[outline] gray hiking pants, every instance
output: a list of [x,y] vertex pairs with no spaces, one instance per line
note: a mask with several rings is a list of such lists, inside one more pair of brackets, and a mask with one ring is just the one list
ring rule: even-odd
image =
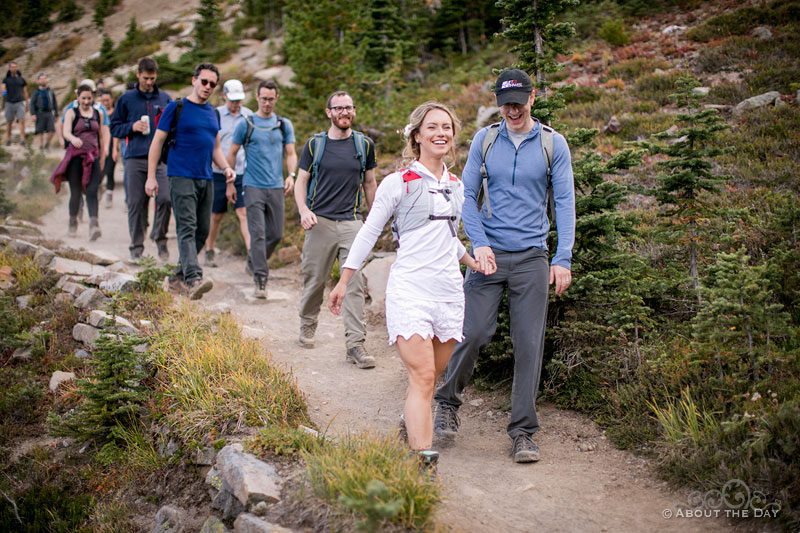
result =
[[284,223],[284,189],[265,189],[249,186],[244,186],[244,199],[248,228],[251,240],[250,257],[254,273],[254,278],[268,279],[268,260],[282,238]]
[[203,271],[199,264],[198,255],[205,243],[210,229],[210,220],[213,195],[213,184],[211,180],[169,176],[169,187],[175,218],[179,252],[179,265],[175,275],[182,274],[184,281],[188,283],[203,277]]
[[[144,248],[144,239],[148,223],[149,199],[145,191],[145,184],[147,177],[147,169],[148,163],[146,158],[130,158],[125,161],[124,167],[128,212],[128,224],[130,239],[129,251],[134,252],[142,252]],[[155,200],[155,212],[153,226],[150,237],[154,241],[159,244],[167,242],[167,234],[171,213],[170,187],[166,173],[166,165],[160,163],[157,168],[156,175],[159,190]]]
[[[338,257],[340,266],[344,264],[356,235],[363,224],[360,220],[337,221],[318,216],[318,223],[310,230],[306,230],[302,254],[303,292],[299,312],[302,325],[308,325],[316,327],[326,283],[330,277],[334,261]],[[363,279],[360,268],[354,275],[348,286],[342,305],[342,313],[345,330],[345,339],[347,349],[363,345],[366,339],[366,329],[364,303],[365,295]]]
[[512,439],[521,433],[532,434],[539,429],[535,405],[542,364],[548,297],[549,269],[547,252],[535,247],[519,252],[506,252],[494,249],[498,271],[489,276],[468,269],[464,285],[465,299],[464,340],[456,346],[445,373],[445,382],[437,389],[434,398],[437,402],[448,404],[457,408],[462,404],[462,392],[471,377],[481,349],[488,345],[497,327],[497,311],[506,283],[508,288],[511,335],[515,360],[512,390],[512,409],[507,431]]

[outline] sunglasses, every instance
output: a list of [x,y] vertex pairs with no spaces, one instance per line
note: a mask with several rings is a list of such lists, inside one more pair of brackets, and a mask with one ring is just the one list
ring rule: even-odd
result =
[[211,89],[213,89],[217,86],[217,82],[210,80],[201,78],[199,80],[203,86],[210,86]]

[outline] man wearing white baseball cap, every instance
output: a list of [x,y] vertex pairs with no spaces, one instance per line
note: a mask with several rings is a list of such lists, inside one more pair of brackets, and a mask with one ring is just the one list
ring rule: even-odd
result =
[[[233,133],[237,124],[254,113],[248,108],[240,104],[245,97],[245,92],[242,82],[236,79],[230,79],[223,84],[223,91],[226,103],[216,108],[217,113],[220,124],[220,145],[224,153],[228,153],[232,140]],[[221,222],[228,207],[228,200],[226,196],[226,182],[224,174],[216,165],[212,165],[213,175],[213,201],[209,232],[205,247],[205,262],[207,266],[215,267],[215,242],[220,230]],[[245,165],[245,151],[240,151],[237,155],[234,168],[236,176],[234,183],[237,192],[234,208],[238,220],[241,233],[248,251],[248,267],[249,265],[250,235],[248,231],[242,184]]]

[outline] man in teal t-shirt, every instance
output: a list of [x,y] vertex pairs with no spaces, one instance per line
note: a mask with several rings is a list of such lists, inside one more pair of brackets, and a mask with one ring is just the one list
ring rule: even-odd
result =
[[[278,99],[278,87],[272,80],[259,83],[256,93],[259,111],[246,121],[238,122],[227,157],[229,165],[234,166],[237,152],[243,145],[246,152],[246,164],[243,180],[245,205],[251,244],[249,259],[253,267],[256,298],[266,299],[266,285],[268,277],[267,261],[282,237],[284,220],[284,196],[292,193],[297,166],[297,157],[295,149],[295,137],[292,123],[287,119],[273,112]],[[226,194],[231,202],[235,202],[236,192],[233,181],[229,179]],[[284,181],[283,174],[284,157],[289,176]]]

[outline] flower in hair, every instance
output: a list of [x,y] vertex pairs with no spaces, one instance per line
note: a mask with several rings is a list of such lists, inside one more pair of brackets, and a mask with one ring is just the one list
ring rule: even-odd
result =
[[407,124],[404,128],[403,130],[403,134],[406,138],[410,136],[412,129],[412,128],[411,124]]

